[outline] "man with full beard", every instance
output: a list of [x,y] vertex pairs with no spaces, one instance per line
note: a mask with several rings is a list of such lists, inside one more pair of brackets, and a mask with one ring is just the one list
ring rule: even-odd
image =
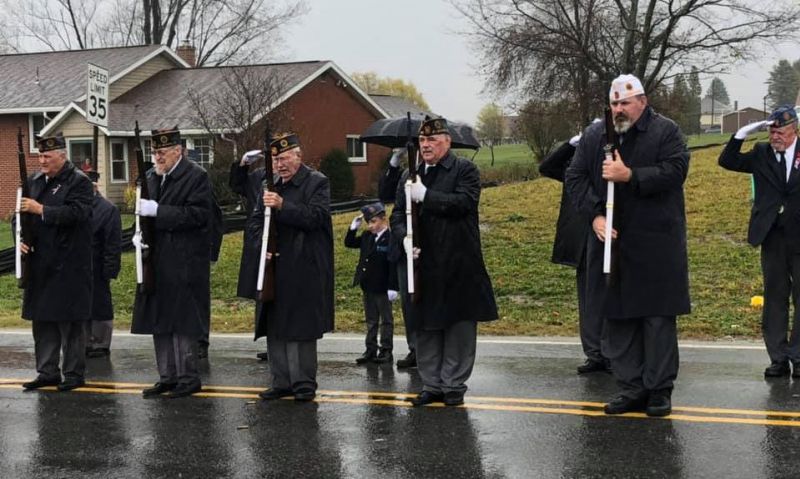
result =
[[[612,81],[609,97],[616,137],[613,159],[605,160],[606,131],[603,123],[594,124],[587,128],[578,146],[572,163],[567,171],[565,185],[576,209],[591,216],[593,233],[587,255],[603,255],[603,241],[614,241],[611,272],[608,278],[603,305],[607,335],[606,353],[621,392],[604,407],[607,415],[643,410],[650,416],[664,416],[671,413],[671,394],[679,365],[676,324],[676,316],[690,313],[685,212],[683,186],[688,170],[689,154],[681,131],[673,121],[657,113],[650,107],[641,82],[633,75],[623,75]],[[615,182],[615,204],[612,238],[605,237],[607,183]]]

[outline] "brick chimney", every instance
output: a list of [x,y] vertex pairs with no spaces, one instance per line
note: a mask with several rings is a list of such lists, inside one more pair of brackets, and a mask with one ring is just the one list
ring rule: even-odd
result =
[[176,54],[193,68],[196,66],[196,50],[194,46],[186,38],[176,49]]

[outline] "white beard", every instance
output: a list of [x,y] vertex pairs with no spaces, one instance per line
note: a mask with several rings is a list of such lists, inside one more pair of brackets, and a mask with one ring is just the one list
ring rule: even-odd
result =
[[628,121],[627,119],[620,122],[615,122],[614,124],[614,128],[617,134],[623,134],[625,133],[631,128],[632,124],[629,120]]

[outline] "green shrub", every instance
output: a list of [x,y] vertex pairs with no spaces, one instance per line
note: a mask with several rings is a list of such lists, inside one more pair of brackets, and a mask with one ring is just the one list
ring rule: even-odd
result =
[[355,183],[355,178],[346,153],[342,150],[338,149],[333,149],[325,155],[321,161],[319,170],[329,178],[331,186],[331,198],[334,200],[346,200],[351,198],[353,194]]

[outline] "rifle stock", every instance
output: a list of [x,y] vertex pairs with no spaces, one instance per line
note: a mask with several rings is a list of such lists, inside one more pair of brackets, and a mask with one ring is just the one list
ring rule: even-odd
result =
[[[262,241],[256,290],[257,290],[257,300],[263,303],[274,301],[275,297],[275,268],[274,259],[277,254],[277,246],[276,223],[272,217],[272,208],[264,207],[264,222],[262,230]],[[262,183],[262,192],[274,191],[274,174],[270,148],[271,134],[269,125],[266,126],[264,145],[265,165],[265,177]],[[267,253],[270,253],[271,258],[267,260]],[[263,201],[260,197],[258,201]]]
[[134,147],[136,158],[138,174],[136,181],[135,224],[136,233],[141,239],[142,245],[137,245],[135,253],[137,276],[137,288],[141,293],[150,294],[155,291],[155,266],[153,261],[155,245],[155,218],[140,216],[139,199],[152,199],[147,182],[144,155],[141,145],[139,124],[135,121],[135,143]]
[[[612,242],[613,224],[614,202],[615,186],[613,181],[607,181],[607,195],[606,204],[604,253],[603,258],[603,273],[608,275],[611,271],[611,252]],[[605,160],[614,161],[614,150],[616,137],[615,133],[612,113],[610,108],[605,108],[605,122],[606,142],[604,146],[604,150]]]
[[[407,140],[406,145],[408,160],[409,175],[405,187],[406,213],[406,236],[404,240],[404,250],[409,251],[419,247],[419,228],[418,224],[419,212],[419,205],[411,200],[410,194],[412,182],[419,181],[418,176],[417,164],[418,164],[417,150],[414,146],[411,125],[411,114],[407,111]],[[419,278],[419,259],[413,259],[413,255],[407,254],[407,272],[408,292],[413,303],[418,303],[421,298],[421,294]]]
[[23,143],[24,135],[19,127],[17,138],[20,185],[17,192],[17,196],[15,212],[15,218],[16,222],[15,227],[15,274],[17,279],[18,287],[23,289],[26,288],[30,281],[30,270],[28,258],[28,254],[23,254],[21,248],[22,242],[31,247],[34,243],[32,222],[33,218],[30,213],[24,213],[20,211],[22,198],[30,198],[30,192],[25,154]]

